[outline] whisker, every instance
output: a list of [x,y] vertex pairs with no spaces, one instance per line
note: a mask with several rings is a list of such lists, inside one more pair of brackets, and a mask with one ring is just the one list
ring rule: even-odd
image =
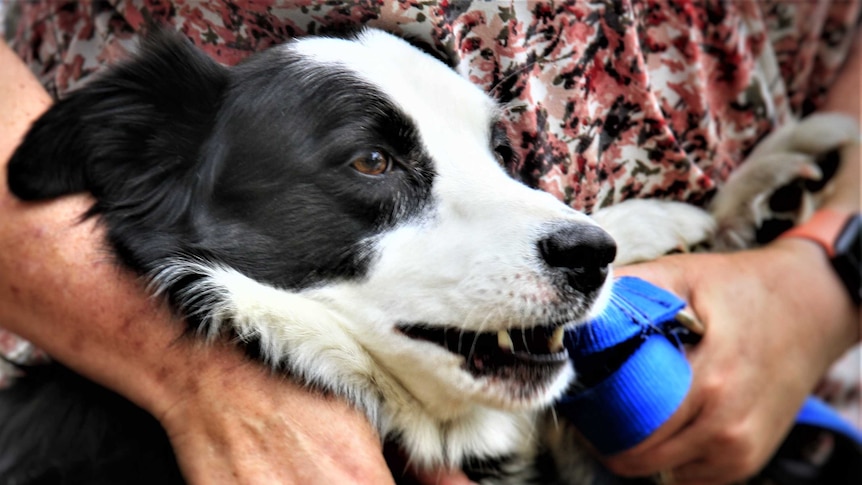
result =
[[488,319],[486,318],[480,325],[478,330],[474,334],[473,342],[472,342],[470,350],[468,354],[468,362],[471,360],[474,354],[476,346],[478,339],[486,325]]

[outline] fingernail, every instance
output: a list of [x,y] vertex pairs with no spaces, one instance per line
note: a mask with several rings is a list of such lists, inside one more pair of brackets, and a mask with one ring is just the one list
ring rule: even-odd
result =
[[706,328],[702,321],[692,312],[688,309],[684,309],[677,313],[675,318],[677,322],[692,332],[698,335],[704,335]]

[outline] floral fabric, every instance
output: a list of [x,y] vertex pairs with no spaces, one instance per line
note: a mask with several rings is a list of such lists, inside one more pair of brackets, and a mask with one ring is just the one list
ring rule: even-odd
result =
[[172,25],[220,62],[231,66],[253,52],[301,35],[329,33],[358,25],[377,27],[423,42],[448,56],[462,74],[495,96],[507,107],[510,135],[521,156],[510,171],[528,183],[550,192],[575,208],[587,211],[632,197],[659,197],[703,203],[758,139],[787,118],[815,108],[845,58],[860,10],[859,1],[809,1],[573,0],[569,1],[365,0],[330,2],[303,0],[56,0],[25,2],[14,43],[17,50],[56,97],[77,86],[91,74],[132,51],[138,34],[153,22]]
[[[506,110],[509,134],[520,159],[508,169],[527,183],[551,193],[574,208],[588,211],[634,197],[652,197],[704,204],[760,138],[789,119],[816,109],[845,59],[860,16],[860,0],[740,0],[710,1],[680,0],[474,0],[364,0],[342,1],[280,0],[22,0],[13,46],[54,96],[60,97],[135,48],[136,38],[154,22],[175,27],[222,64],[233,65],[252,53],[297,36],[331,33],[359,25],[378,27],[423,43],[447,57],[460,73],[497,98]],[[23,348],[14,337],[0,335],[0,351]]]

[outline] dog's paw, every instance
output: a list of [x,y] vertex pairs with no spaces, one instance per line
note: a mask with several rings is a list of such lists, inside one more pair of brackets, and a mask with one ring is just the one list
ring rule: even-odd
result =
[[678,202],[644,199],[632,199],[597,211],[592,216],[617,242],[616,266],[655,259],[666,254],[676,252],[686,252],[711,240],[715,231],[715,222],[712,216],[701,209],[688,204]]
[[820,181],[823,174],[812,155],[797,153],[771,153],[747,160],[728,180],[712,202],[711,211],[717,223],[717,230],[713,246],[717,250],[734,250],[754,246],[758,241],[757,232],[772,221],[777,220],[776,213],[793,214],[787,224],[792,227],[795,219],[812,211],[813,202],[802,181]]
[[797,121],[792,122],[778,129],[762,140],[758,144],[750,154],[749,159],[771,154],[782,153],[802,153],[816,156],[821,155],[845,145],[858,142],[860,138],[859,125],[851,116],[838,113],[817,113]]
[[784,231],[804,220],[817,208],[821,195],[826,192],[827,183],[837,170],[840,160],[839,149],[859,140],[859,127],[853,119],[844,115],[831,113],[815,115],[781,128],[762,141],[741,166],[731,175],[712,202],[711,211],[717,223],[717,231],[713,246],[717,250],[736,250],[768,242]]

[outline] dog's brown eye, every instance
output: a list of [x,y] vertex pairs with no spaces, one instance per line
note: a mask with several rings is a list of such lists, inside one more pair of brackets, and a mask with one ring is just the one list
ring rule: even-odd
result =
[[377,151],[372,151],[372,152],[357,158],[351,162],[351,167],[352,167],[359,172],[366,175],[377,176],[388,172],[391,167],[391,162],[389,157],[384,153]]

